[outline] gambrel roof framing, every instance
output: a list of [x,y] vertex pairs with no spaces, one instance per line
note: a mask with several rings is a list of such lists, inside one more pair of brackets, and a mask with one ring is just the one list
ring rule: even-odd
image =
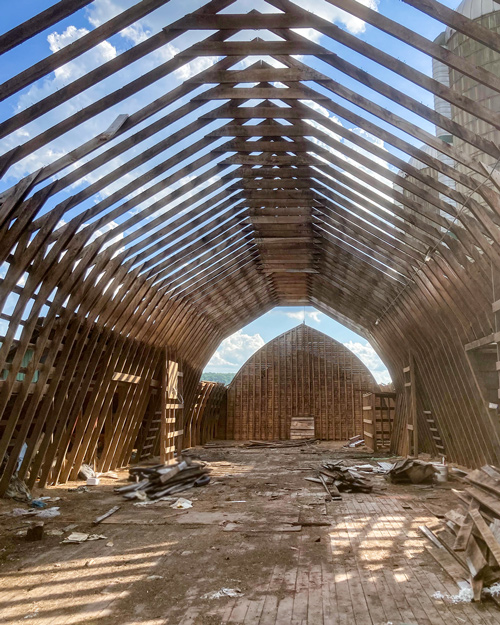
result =
[[[187,405],[204,365],[222,339],[275,306],[312,305],[369,339],[386,362],[400,390],[410,351],[415,357],[426,399],[436,412],[451,458],[467,465],[499,458],[498,424],[486,408],[462,346],[494,333],[492,275],[500,269],[500,197],[499,146],[387,82],[387,70],[500,131],[500,112],[453,90],[392,55],[288,0],[267,0],[270,12],[231,13],[232,0],[213,0],[0,123],[0,137],[7,140],[71,99],[186,34],[198,33],[194,40],[171,57],[56,122],[3,153],[0,159],[0,174],[8,180],[17,165],[68,133],[79,138],[78,145],[17,182],[0,196],[1,262],[8,265],[0,287],[1,318],[9,323],[0,350],[0,370],[9,370],[0,387],[0,412],[5,424],[0,442],[0,458],[10,458],[0,491],[6,486],[22,443],[28,441],[28,453],[21,472],[49,471],[59,445],[68,447],[67,429],[76,423],[84,452],[75,451],[72,461],[82,460],[97,441],[89,424],[99,423],[112,389],[112,371],[122,371],[152,380],[165,349],[184,365]],[[14,95],[166,4],[169,0],[143,0],[0,85],[1,99]],[[354,0],[327,1],[500,94],[500,77]],[[500,53],[500,36],[433,0],[404,2]],[[0,52],[7,52],[91,1],[62,0],[48,10],[0,37]],[[121,103],[134,107],[134,96],[202,58],[199,71],[141,108],[129,108],[110,123],[109,111]],[[428,131],[430,122],[485,155],[477,159]],[[384,68],[383,77],[355,65],[341,54],[348,49],[366,59],[369,67]],[[146,402],[151,385],[137,386],[128,404]],[[98,136],[77,135],[90,119],[102,126]],[[296,29],[312,29],[322,36],[320,45]],[[14,297],[16,301],[7,315],[4,305]],[[114,466],[128,459],[116,452]]]

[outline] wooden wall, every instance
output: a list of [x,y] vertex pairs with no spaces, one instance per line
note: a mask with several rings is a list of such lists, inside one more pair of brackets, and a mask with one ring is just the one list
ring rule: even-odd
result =
[[[276,12],[268,14],[220,14],[227,0],[212,0],[50,95],[42,90],[29,107],[7,106],[12,115],[0,121],[0,134],[9,148],[0,157],[0,176],[6,176],[0,199],[0,489],[3,494],[23,455],[18,477],[41,485],[74,476],[81,461],[96,462],[101,469],[123,466],[131,459],[157,453],[158,389],[166,390],[165,360],[174,360],[183,373],[183,409],[169,419],[166,439],[182,445],[183,417],[197,400],[200,373],[221,341],[276,306],[313,306],[370,341],[389,368],[397,393],[392,450],[407,453],[409,425],[417,424],[419,450],[446,454],[448,460],[472,467],[500,463],[500,410],[497,364],[500,360],[500,197],[499,98],[476,98],[476,86],[461,80],[440,85],[411,65],[286,0],[269,0]],[[226,437],[286,437],[291,414],[317,411],[320,435],[343,438],[354,431],[357,411],[349,403],[346,381],[333,384],[334,370],[317,351],[294,357],[283,339],[268,346],[252,360],[252,375],[241,373],[239,403],[250,417],[242,422],[228,419]],[[472,23],[433,0],[403,0],[489,50],[469,56],[470,44],[446,50],[355,0],[328,0],[377,29],[394,36],[498,94],[500,81],[491,51],[500,52],[497,23]],[[101,28],[92,30],[72,44],[40,60],[37,45],[19,49],[27,69],[2,84],[2,98],[12,97],[169,1],[152,0],[136,3]],[[85,91],[187,33],[194,43],[144,75],[91,101]],[[47,25],[43,13],[0,37],[0,53],[16,48]],[[169,81],[186,63],[208,56],[218,60],[181,84]],[[335,56],[299,33],[311,27],[336,46]],[[279,31],[279,41],[248,40],[248,28]],[[342,56],[348,48],[370,60],[370,74]],[[453,120],[427,106],[434,95],[451,104]],[[264,56],[280,60],[280,69],[264,61],[235,70],[242,59]],[[415,366],[415,386],[408,402],[404,373],[411,360]],[[435,125],[454,138],[450,144],[427,130]],[[43,129],[37,136],[20,131],[39,119]],[[66,103],[75,113],[60,118],[53,111]],[[262,371],[283,350],[278,370]],[[330,423],[327,411],[339,408],[341,418]],[[407,82],[387,82],[387,69]],[[162,96],[149,101],[160,79]],[[281,375],[287,392],[271,384]],[[317,393],[314,381],[325,384],[326,394]],[[41,170],[37,164],[42,151],[48,158]],[[228,41],[241,30],[247,40]],[[240,106],[243,101],[261,101],[258,106]],[[70,15],[65,9],[51,23]],[[123,112],[110,124],[123,102]]]
[[370,372],[354,354],[340,343],[308,326],[302,324],[272,340],[252,356],[234,378],[228,390],[227,438],[242,439],[290,439],[290,426],[292,417],[311,415],[315,417],[316,437],[328,440],[343,440],[362,432],[362,393],[375,389],[376,384]]
[[226,409],[227,389],[225,384],[206,381],[201,381],[198,386],[196,394],[191,404],[191,407],[186,419],[185,425],[184,442],[185,447],[198,445],[202,445],[209,440],[216,438],[219,427],[224,425],[226,417]]

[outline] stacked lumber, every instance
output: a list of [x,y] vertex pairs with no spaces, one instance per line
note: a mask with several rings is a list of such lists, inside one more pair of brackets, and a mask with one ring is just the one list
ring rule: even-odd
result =
[[389,480],[394,483],[409,483],[418,484],[432,481],[435,472],[435,468],[433,464],[420,460],[409,458],[397,461],[387,473]]
[[338,500],[342,498],[340,493],[343,492],[349,493],[356,492],[370,493],[373,487],[371,481],[357,471],[356,468],[343,466],[341,465],[342,461],[324,463],[318,470],[316,477],[312,477],[304,478],[308,481],[319,483],[321,484],[329,497],[334,500]]
[[346,444],[343,446],[352,448],[361,446],[365,444],[365,442],[362,436],[361,435],[357,435],[355,436],[350,438]]
[[210,480],[208,475],[209,469],[202,463],[195,463],[190,458],[186,458],[176,464],[132,467],[129,471],[129,479],[132,483],[122,487],[114,488],[115,492],[123,495],[125,499],[149,499],[153,500],[187,490],[191,488],[208,484]]
[[249,448],[263,447],[264,448],[286,448],[299,447],[308,444],[315,444],[319,442],[319,439],[311,438],[304,438],[306,439],[294,440],[286,440],[264,441],[260,441],[252,440],[242,444],[240,447]]
[[[488,465],[464,475],[463,481],[466,485],[465,490],[453,490],[459,501],[457,507],[444,514],[447,529],[453,534],[452,539],[447,542],[440,536],[433,536],[453,557],[462,567],[466,576],[468,576],[475,600],[480,602],[483,586],[488,586],[500,580],[500,469]],[[428,528],[422,527],[421,530],[431,539]],[[443,536],[450,533],[446,531]]]
[[302,416],[300,417],[292,417],[291,421],[290,430],[290,440],[301,440],[310,438],[314,438],[315,430],[315,416]]

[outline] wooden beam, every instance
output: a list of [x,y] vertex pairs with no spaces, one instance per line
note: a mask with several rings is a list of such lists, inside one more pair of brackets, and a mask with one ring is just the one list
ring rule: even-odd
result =
[[38,14],[34,17],[15,27],[0,36],[0,54],[3,54],[47,29],[77,11],[90,4],[94,0],[60,0],[60,1]]
[[500,53],[500,36],[495,32],[486,28],[480,24],[434,0],[402,0],[407,4],[458,31],[482,43],[486,46]]

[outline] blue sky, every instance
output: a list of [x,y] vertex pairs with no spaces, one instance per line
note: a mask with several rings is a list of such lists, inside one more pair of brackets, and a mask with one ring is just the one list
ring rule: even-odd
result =
[[306,324],[332,337],[345,345],[359,357],[372,372],[378,382],[383,383],[390,383],[390,376],[385,366],[368,342],[363,338],[321,312],[312,307],[277,307],[246,326],[224,341],[214,355],[204,370],[212,372],[236,372],[255,351],[277,336],[301,323],[305,318]]
[[[74,61],[0,103],[0,122],[41,101],[92,69],[101,65],[154,34],[173,21],[203,5],[205,0],[173,0],[136,25],[126,29]],[[119,114],[136,112],[214,61],[206,58],[180,69],[46,145],[10,169],[0,184],[0,192],[10,187],[20,179],[106,129]],[[121,11],[135,4],[136,0],[95,0],[90,5],[3,56],[0,66],[0,83],[68,44]],[[199,34],[186,34],[178,38],[11,134],[0,142],[0,154],[38,135],[52,125],[78,111],[171,58],[179,51],[210,34],[206,31]],[[201,108],[180,122],[173,124],[59,192],[47,204],[43,211],[49,210],[69,196],[83,192],[92,184],[97,185],[95,194],[83,200],[65,217],[66,221],[108,199],[125,184],[134,185],[147,170],[203,136],[205,129],[107,186],[99,182],[104,175],[198,118]],[[224,343],[209,368],[213,370],[228,370],[224,361],[238,367],[262,341],[267,341],[296,324],[301,309],[274,309],[243,329]],[[428,57],[370,26],[351,18],[323,0],[297,0],[297,4],[316,13],[427,74],[431,74],[431,62]],[[118,252],[128,250],[127,235],[137,234],[140,227],[142,239],[151,233],[152,217],[138,221],[137,214],[157,200],[168,199],[170,193],[189,183],[190,177],[170,185],[165,183],[163,189],[115,220],[109,219],[97,233],[104,240],[112,236]],[[432,107],[433,97],[415,85],[326,37],[302,31],[303,35],[318,41],[347,60]],[[361,0],[365,4],[408,26],[432,40],[444,29],[442,25],[398,0]],[[363,339],[312,308],[306,310],[306,321],[342,342],[351,345],[379,377],[386,375]],[[343,84],[432,132],[432,125],[367,88],[311,57],[307,57],[307,64],[324,71]],[[3,2],[0,29],[6,31],[53,4],[53,0],[19,0],[15,2]],[[181,199],[158,209],[154,216],[163,216],[162,222],[153,232],[179,213],[191,210],[180,206],[193,195],[187,192]],[[254,8],[264,11],[276,11],[261,0],[239,0],[224,12],[246,12]],[[243,346],[237,362],[223,357],[229,345],[238,340]],[[97,217],[89,218],[88,223],[108,214],[120,203],[110,199]],[[365,133],[365,138],[405,159],[396,149]],[[155,180],[140,186],[122,200],[129,199],[153,187]],[[356,132],[364,133],[348,122],[327,113],[332,120]],[[138,127],[133,132],[162,117],[173,109],[169,107]],[[327,92],[331,99],[358,113],[356,107]],[[2,311],[7,314],[11,313],[16,303],[13,295]],[[444,0],[444,4],[456,9],[459,0]],[[364,112],[365,117],[384,127],[382,122]],[[175,103],[174,109],[188,101],[191,95]],[[250,31],[240,37],[251,38],[260,33]],[[128,137],[130,133],[108,144],[107,148]],[[69,169],[58,174],[59,179],[69,173]],[[394,134],[403,136],[392,127],[386,126]],[[6,267],[0,267],[0,278],[5,274]],[[204,201],[211,196],[207,189]]]
[[[194,10],[203,4],[203,0],[172,1],[141,21],[139,26],[129,28],[100,45],[98,50],[89,52],[58,72],[42,79],[30,87],[0,103],[0,120],[6,119],[69,83],[78,76],[112,58],[181,16],[185,12]],[[95,0],[92,4],[3,56],[0,66],[0,81],[4,81],[57,49],[64,46],[118,12],[133,5],[136,0]],[[103,130],[121,113],[131,113],[161,93],[181,83],[187,72],[178,72],[174,75],[162,80],[53,142],[26,161],[13,167],[0,185],[0,191],[13,184],[19,176],[27,174],[37,166],[53,160],[54,155],[75,146],[81,140],[83,131],[95,134]],[[176,51],[194,42],[193,36],[184,35],[167,45],[161,52],[153,53],[118,73],[28,125],[19,133],[2,141],[0,151],[4,151],[45,129],[63,117],[124,84],[124,82],[140,76]],[[340,11],[322,0],[302,0],[299,6],[318,12],[373,45],[390,50],[392,55],[427,73],[431,71],[430,59],[412,48],[370,26],[339,18]],[[431,40],[443,30],[442,25],[398,0],[362,0],[395,20],[407,24]],[[380,78],[422,101],[432,106],[432,96],[413,84],[325,37],[321,37],[321,43],[363,69],[371,70]],[[46,0],[21,0],[15,3],[3,3],[1,26],[5,31],[53,3]],[[384,97],[371,91],[344,75],[339,75],[342,83],[353,88],[432,131],[432,126],[404,109],[386,101]],[[247,11],[255,7],[266,10],[263,0],[241,0],[227,8],[226,12]],[[308,63],[324,70],[319,61],[308,57]],[[445,4],[455,8],[458,0],[446,0]],[[335,77],[336,71],[330,68],[329,72]],[[90,177],[84,183],[95,179]]]

